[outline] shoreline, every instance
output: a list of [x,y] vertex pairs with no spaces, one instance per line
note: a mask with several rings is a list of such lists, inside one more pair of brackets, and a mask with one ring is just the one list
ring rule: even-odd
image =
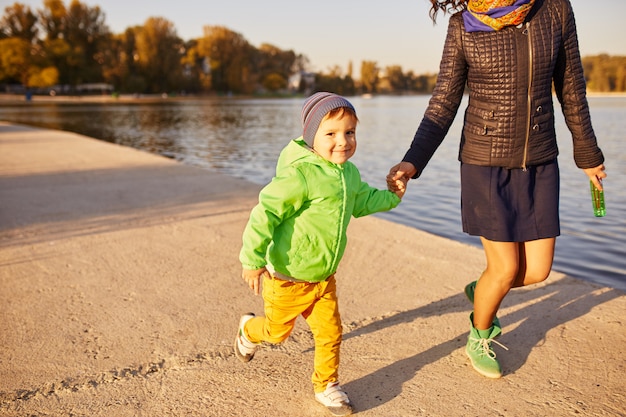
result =
[[[122,94],[115,97],[111,95],[88,95],[64,96],[34,95],[30,101],[25,99],[25,95],[5,93],[0,93],[0,105],[8,104],[26,104],[49,103],[116,103],[149,102],[183,101],[200,100],[235,99],[268,98],[288,98],[290,97],[258,96],[235,96],[229,97],[214,95],[195,95],[173,96],[154,94]],[[626,98],[626,92],[595,92],[587,91],[587,97],[594,98]],[[394,96],[394,94],[383,94],[380,96]],[[429,95],[427,94],[414,94],[417,95]]]
[[[261,186],[179,163],[164,157],[67,132],[0,123],[0,313],[5,320],[0,321],[0,414],[8,416],[43,415],[135,416],[139,415],[242,416],[328,416],[327,411],[315,403],[309,379],[313,355],[311,336],[300,318],[292,335],[282,346],[263,346],[248,365],[238,362],[232,351],[232,341],[240,315],[248,311],[262,312],[262,303],[242,283],[237,257],[242,231]],[[471,307],[462,292],[465,284],[479,275],[485,263],[480,249],[370,216],[351,221],[347,251],[337,276],[344,335],[340,379],[360,416],[584,415],[619,416],[626,407],[623,391],[626,293],[553,272],[545,283],[511,292],[499,313],[504,332],[499,340],[510,350],[496,349],[506,375],[500,380],[485,379],[473,371],[464,353]]]

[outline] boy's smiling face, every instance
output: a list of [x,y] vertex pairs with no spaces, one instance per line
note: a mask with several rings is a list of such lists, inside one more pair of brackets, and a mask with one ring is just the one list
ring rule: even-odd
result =
[[321,122],[313,140],[313,149],[317,154],[331,162],[338,164],[342,164],[349,160],[355,153],[357,144],[356,139],[356,129],[357,119],[349,113],[343,112],[331,118],[326,115]]

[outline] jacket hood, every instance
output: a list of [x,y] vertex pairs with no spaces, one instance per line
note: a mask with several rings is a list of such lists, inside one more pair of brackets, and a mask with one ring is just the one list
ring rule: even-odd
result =
[[276,168],[276,172],[277,174],[286,167],[304,162],[317,165],[336,165],[326,160],[315,153],[312,150],[306,143],[302,136],[289,142],[289,144],[284,148],[279,157]]

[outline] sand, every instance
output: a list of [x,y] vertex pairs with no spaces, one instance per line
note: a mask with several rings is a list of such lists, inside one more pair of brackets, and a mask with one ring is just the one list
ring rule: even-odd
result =
[[[244,285],[237,257],[243,228],[260,186],[136,150],[69,133],[0,123],[0,416],[328,416],[328,412],[314,401],[311,382],[313,342],[305,323],[300,318],[292,336],[281,346],[264,345],[249,364],[240,363],[231,350],[239,316],[248,311],[262,313],[262,300]],[[495,348],[505,374],[500,380],[487,379],[473,371],[464,352],[471,306],[461,292],[466,283],[478,277],[484,265],[482,250],[371,216],[351,222],[348,249],[336,277],[344,330],[340,379],[355,406],[356,416],[623,416],[626,409],[626,335],[624,319],[625,293],[553,272],[545,283],[510,292],[499,313],[504,332],[499,341],[510,349]]]

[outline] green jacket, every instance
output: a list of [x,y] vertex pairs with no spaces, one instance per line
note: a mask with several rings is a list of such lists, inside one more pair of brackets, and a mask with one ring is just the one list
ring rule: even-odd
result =
[[400,198],[392,192],[371,187],[362,181],[357,167],[349,161],[343,164],[334,164],[312,152],[301,139],[292,140],[283,150],[278,160],[275,177],[261,190],[258,203],[253,209],[243,235],[243,246],[240,253],[241,265],[247,269],[258,269],[269,264],[280,274],[300,280],[315,282],[322,281],[335,272],[344,253],[347,240],[346,232],[351,216],[358,217],[395,208],[400,202]]

